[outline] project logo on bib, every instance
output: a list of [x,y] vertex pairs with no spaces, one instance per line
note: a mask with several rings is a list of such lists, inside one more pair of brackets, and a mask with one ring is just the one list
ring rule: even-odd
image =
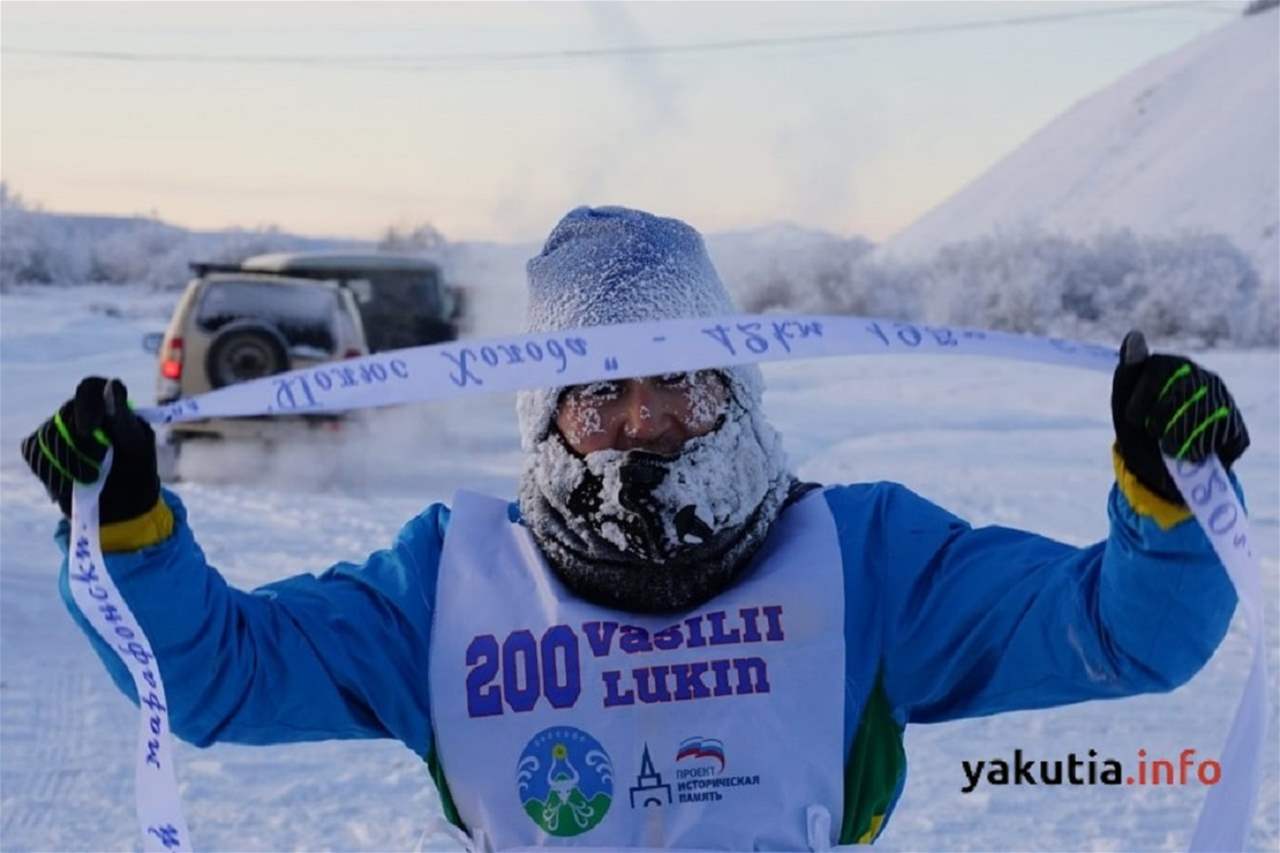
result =
[[555,726],[541,731],[532,738],[520,756],[517,766],[517,788],[524,810],[541,829],[553,836],[567,837],[582,834],[597,826],[607,814],[613,799],[613,764],[605,749],[594,737],[579,729],[567,726]]

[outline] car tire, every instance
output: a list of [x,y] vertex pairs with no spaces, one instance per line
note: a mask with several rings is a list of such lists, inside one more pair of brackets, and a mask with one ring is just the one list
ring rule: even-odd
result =
[[284,372],[290,369],[287,345],[279,331],[269,324],[252,321],[238,321],[226,325],[215,334],[207,353],[205,367],[210,386],[218,388]]

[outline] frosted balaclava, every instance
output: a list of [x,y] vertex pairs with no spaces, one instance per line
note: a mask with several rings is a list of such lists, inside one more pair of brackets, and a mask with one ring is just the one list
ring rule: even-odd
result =
[[[784,504],[795,479],[788,472],[779,436],[761,414],[762,377],[754,365],[718,370],[729,392],[715,428],[708,434],[689,440],[674,458],[638,450],[605,450],[581,455],[572,450],[554,424],[562,388],[521,391],[517,396],[517,411],[525,459],[518,493],[522,516],[557,575],[578,594],[598,603],[635,611],[658,612],[689,608],[705,601],[729,584],[758,548]],[[528,331],[544,332],[629,322],[720,316],[737,312],[711,263],[699,234],[683,222],[615,206],[572,210],[553,230],[540,254],[527,263],[529,286]]]

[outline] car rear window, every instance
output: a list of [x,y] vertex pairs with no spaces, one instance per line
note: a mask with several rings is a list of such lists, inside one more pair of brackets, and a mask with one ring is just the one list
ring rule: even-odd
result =
[[363,296],[358,303],[370,349],[375,352],[434,343],[453,338],[450,311],[443,285],[435,273],[372,274],[351,282],[360,283]]
[[274,326],[283,335],[290,347],[311,347],[331,353],[335,350],[336,329],[342,311],[338,293],[327,287],[277,283],[253,280],[227,280],[208,283],[196,313],[196,324],[203,332],[214,333],[229,323],[238,320],[255,320]]

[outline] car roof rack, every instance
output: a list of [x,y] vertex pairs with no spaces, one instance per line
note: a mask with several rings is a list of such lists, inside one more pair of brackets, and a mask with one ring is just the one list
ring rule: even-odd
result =
[[437,262],[423,257],[399,253],[369,252],[320,251],[316,252],[288,252],[260,255],[248,258],[240,264],[241,270],[282,274],[290,273],[314,276],[355,277],[372,273],[393,273],[398,272],[439,273],[440,267]]
[[221,262],[189,262],[189,266],[198,277],[202,277],[209,273],[233,273],[248,279],[270,279],[281,280],[295,285],[322,286],[334,286],[344,289],[350,289],[349,279],[335,275],[310,275],[293,272],[249,269],[241,265]]
[[204,275],[211,272],[242,272],[246,271],[239,264],[235,264],[222,262],[200,262],[194,261],[189,263],[189,268],[198,275]]
[[363,278],[371,274],[404,272],[440,274],[439,265],[431,260],[406,255],[371,253],[306,252],[302,253],[282,253],[254,256],[238,263],[192,261],[188,266],[199,276],[215,272],[320,280],[336,281],[345,286],[348,281]]

